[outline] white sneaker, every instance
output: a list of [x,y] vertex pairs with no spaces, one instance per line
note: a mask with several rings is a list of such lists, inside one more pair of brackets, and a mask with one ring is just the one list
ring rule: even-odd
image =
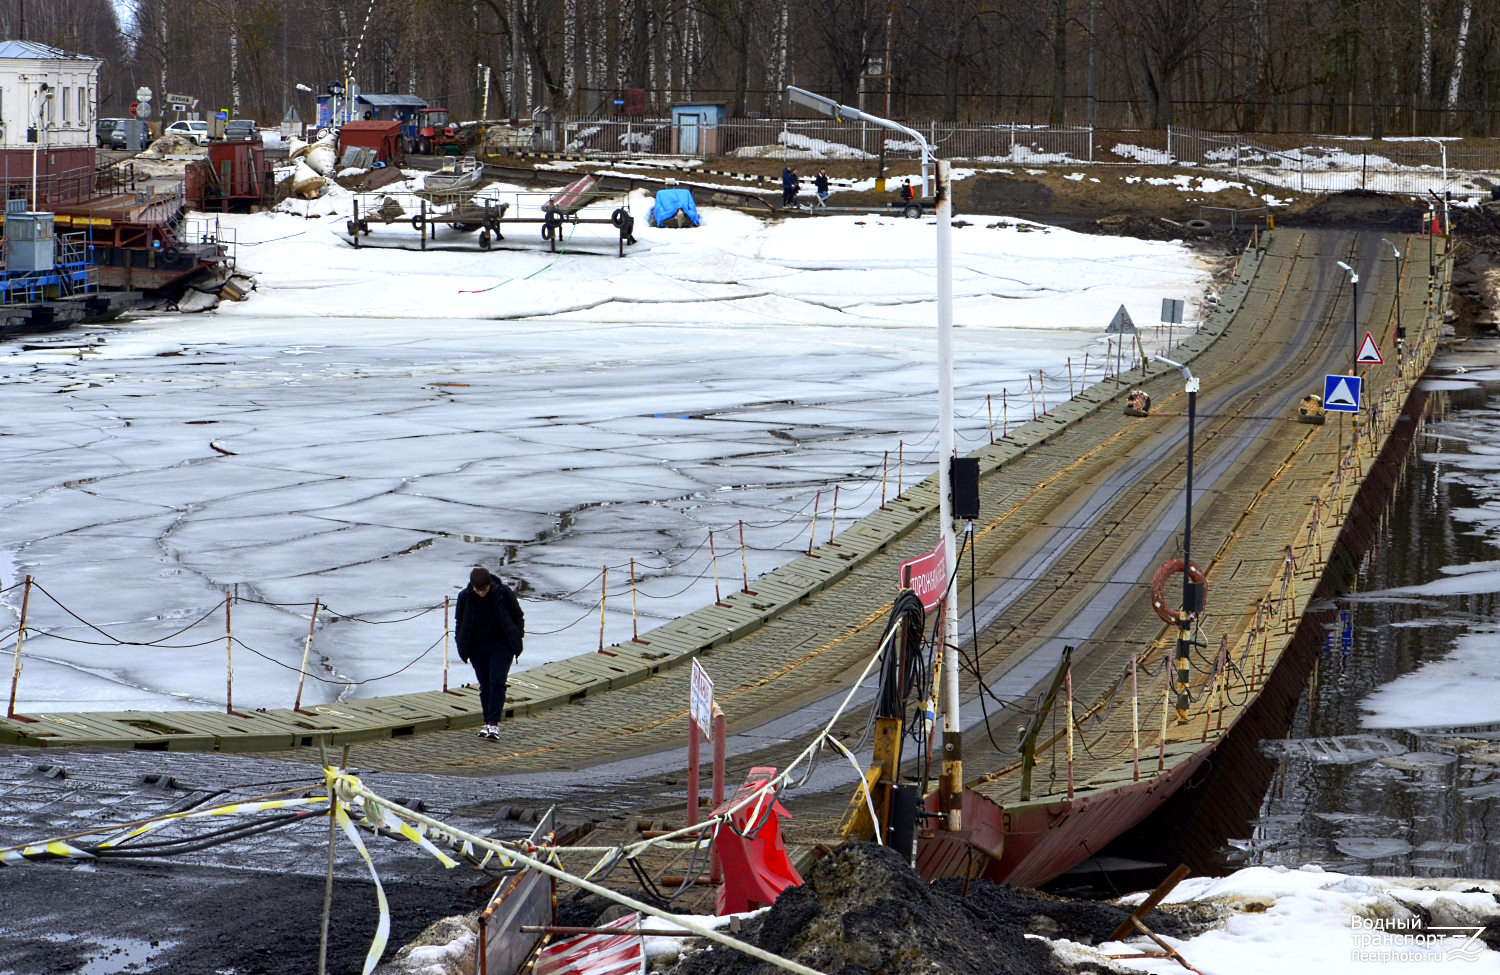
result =
[[478,733],[478,737],[488,739],[498,739],[499,735],[499,730],[497,726],[492,724],[485,724]]

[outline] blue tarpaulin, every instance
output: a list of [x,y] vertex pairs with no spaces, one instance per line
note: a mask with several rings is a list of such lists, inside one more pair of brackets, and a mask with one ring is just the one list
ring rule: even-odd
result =
[[693,198],[688,190],[679,188],[657,190],[655,196],[654,205],[650,215],[650,225],[659,227],[673,225],[679,226],[683,225],[680,221],[674,225],[672,222],[680,212],[692,227],[700,226],[700,221]]

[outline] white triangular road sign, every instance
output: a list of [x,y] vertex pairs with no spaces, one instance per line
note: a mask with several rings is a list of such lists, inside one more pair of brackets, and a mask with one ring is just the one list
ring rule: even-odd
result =
[[1372,334],[1368,331],[1356,357],[1356,362],[1360,364],[1383,364],[1383,359]]
[[1352,391],[1346,378],[1341,377],[1325,400],[1325,406],[1357,407],[1359,401]]

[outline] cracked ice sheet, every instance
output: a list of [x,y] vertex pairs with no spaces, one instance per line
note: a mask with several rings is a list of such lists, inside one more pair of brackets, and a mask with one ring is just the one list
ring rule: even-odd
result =
[[[239,261],[260,276],[252,299],[203,316],[157,316],[90,331],[106,341],[86,354],[0,346],[0,462],[9,475],[0,494],[0,583],[30,571],[65,603],[118,636],[176,647],[105,648],[75,641],[98,638],[45,599],[32,600],[29,638],[18,705],[24,710],[222,706],[225,693],[223,590],[282,605],[235,604],[235,706],[289,707],[313,597],[360,620],[322,618],[312,648],[314,673],[350,683],[308,683],[303,702],[434,689],[441,685],[442,602],[462,585],[468,566],[483,561],[521,587],[530,629],[523,666],[591,650],[598,644],[599,567],[610,565],[606,641],[630,638],[628,560],[636,558],[641,630],[714,601],[706,532],[713,528],[722,590],[740,587],[739,521],[752,578],[806,551],[816,490],[822,489],[815,538],[826,540],[837,483],[839,529],[880,504],[882,470],[891,494],[930,473],[936,441],[932,223],[844,217],[772,222],[705,207],[705,227],[693,231],[638,230],[644,245],[621,260],[601,252],[551,255],[528,243],[514,251],[356,252],[334,236],[335,222],[266,214],[228,217],[244,242]],[[954,230],[960,326],[955,335],[958,444],[970,450],[1021,414],[1029,376],[1047,370],[1049,404],[1066,398],[1066,359],[1097,351],[1104,326],[1123,302],[1138,321],[1151,321],[1164,293],[1197,301],[1208,283],[1204,266],[1180,245],[975,225]],[[13,626],[21,592],[0,597]],[[607,298],[608,317],[574,310]],[[1034,328],[1014,328],[1019,305]],[[453,683],[470,677],[454,658]],[[478,296],[460,291],[509,282]]]

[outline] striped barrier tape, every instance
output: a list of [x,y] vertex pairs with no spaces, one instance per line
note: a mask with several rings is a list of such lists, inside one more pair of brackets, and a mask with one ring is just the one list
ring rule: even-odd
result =
[[[160,816],[96,844],[95,849],[106,850],[120,845],[130,839],[152,831],[170,823],[193,819],[310,805],[328,802],[327,796],[307,797],[236,803],[205,809]],[[0,849],[0,865],[9,866],[33,860],[59,858],[82,859],[97,859],[96,854],[61,839],[50,839],[37,843]]]

